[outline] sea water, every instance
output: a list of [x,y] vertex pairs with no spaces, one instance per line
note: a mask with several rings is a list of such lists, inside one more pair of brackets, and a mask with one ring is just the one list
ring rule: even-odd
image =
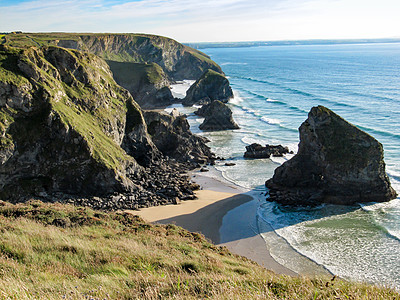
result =
[[[211,140],[210,145],[216,154],[234,162],[236,166],[225,166],[224,162],[218,163],[216,167],[227,180],[250,189],[259,197],[265,198],[264,182],[273,176],[274,169],[290,157],[252,160],[243,158],[245,146],[255,142],[262,144],[281,144],[296,152],[299,140],[298,129],[313,106],[324,105],[374,137],[384,145],[386,169],[393,187],[400,193],[400,44],[364,44],[360,45],[327,45],[309,46],[299,45],[244,48],[216,48],[202,50],[220,65],[230,81],[235,97],[229,103],[240,129],[220,132],[201,132],[197,126],[203,121],[193,114],[193,108],[188,108],[183,111],[188,114],[192,130],[205,136]],[[273,228],[274,234],[298,253],[321,265],[334,274],[349,279],[400,287],[400,198],[384,203],[367,203],[351,206],[323,205],[313,208],[287,208],[262,200],[258,212],[260,233],[264,237],[273,257],[279,262],[297,272],[303,271],[301,264],[291,258],[265,228]]]

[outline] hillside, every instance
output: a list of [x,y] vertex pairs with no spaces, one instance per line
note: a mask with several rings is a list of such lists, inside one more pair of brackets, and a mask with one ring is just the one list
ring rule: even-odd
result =
[[[179,164],[165,159],[162,154],[153,143],[141,110],[130,94],[116,83],[106,62],[98,56],[85,52],[52,46],[39,48],[31,47],[22,49],[5,46],[0,46],[0,132],[1,136],[0,153],[0,196],[2,200],[21,201],[34,195],[50,200],[54,197],[61,198],[58,193],[75,198],[96,196],[107,197],[115,193],[124,193],[124,196],[111,198],[104,202],[96,198],[85,202],[95,207],[112,208],[119,203],[117,207],[134,208],[177,201],[176,198],[181,199],[193,198],[192,187],[187,176],[183,175],[191,163],[197,163],[198,159],[205,161],[212,155],[202,139],[192,135],[185,119],[172,126],[172,131],[185,128],[186,138],[181,142],[185,145],[179,148],[180,156],[191,153],[194,147],[198,150],[200,145],[205,152],[197,151],[186,161]],[[176,118],[171,117],[169,122],[174,122]]]
[[25,204],[12,205],[4,202],[0,202],[0,262],[1,266],[0,291],[2,298],[23,299],[156,299],[164,298],[183,299],[215,298],[220,299],[400,299],[399,295],[392,290],[368,285],[349,283],[338,279],[326,278],[311,279],[300,277],[277,276],[245,258],[231,254],[226,248],[217,247],[209,242],[200,234],[192,233],[174,225],[152,225],[145,222],[138,217],[123,212],[107,213],[80,207],[57,204],[47,204],[32,200]]
[[172,39],[159,36],[144,34],[90,34],[68,33],[18,33],[4,35],[1,42],[2,44],[14,47],[47,46],[57,46],[90,52],[99,56],[106,60],[122,62],[149,63],[156,63],[161,67],[171,80],[196,79],[200,77],[208,68],[216,71],[222,73],[222,69],[205,54],[199,51],[179,43]]
[[169,38],[159,36],[143,34],[98,34],[62,33],[11,33],[0,36],[0,44],[17,48],[22,48],[50,46],[55,46],[87,52],[97,55],[106,60],[110,67],[117,83],[128,90],[134,97],[141,107],[148,108],[165,107],[171,104],[174,99],[168,86],[177,81],[187,79],[196,80],[208,69],[223,73],[220,67],[205,54]]

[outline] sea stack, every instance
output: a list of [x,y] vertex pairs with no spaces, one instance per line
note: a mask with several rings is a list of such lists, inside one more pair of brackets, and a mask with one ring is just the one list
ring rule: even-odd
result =
[[185,97],[182,102],[184,106],[200,105],[209,104],[214,100],[218,100],[226,104],[230,98],[233,98],[233,93],[228,80],[224,75],[220,73],[210,69],[208,69],[188,90]]
[[198,110],[198,114],[205,117],[204,122],[198,127],[202,130],[209,131],[213,131],[235,129],[239,129],[239,127],[233,119],[232,112],[228,106],[220,101],[216,100],[211,102],[211,103],[204,106]]
[[289,205],[315,205],[321,203],[328,203],[348,205],[360,202],[382,202],[391,200],[397,196],[385,172],[385,164],[383,158],[383,146],[371,136],[348,122],[327,108],[322,106],[312,108],[308,115],[308,119],[299,127],[300,140],[298,152],[293,158],[276,169],[273,178],[267,181],[266,185],[270,190],[270,200]]

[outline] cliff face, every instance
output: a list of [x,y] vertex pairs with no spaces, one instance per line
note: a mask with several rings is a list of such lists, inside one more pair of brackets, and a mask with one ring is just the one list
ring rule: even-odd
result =
[[[168,163],[151,139],[141,110],[130,94],[116,83],[106,62],[97,56],[88,53],[56,47],[31,48],[19,49],[0,46],[0,198],[14,201],[33,196],[44,196],[57,193],[64,193],[83,196],[88,195],[105,195],[117,192],[123,192],[131,195],[129,205],[122,204],[118,207],[135,207],[139,204],[154,203],[163,203],[174,200],[176,196],[183,198],[191,195],[190,184],[187,179],[181,177],[182,167]],[[174,192],[163,196],[157,196],[157,190],[170,185],[174,183]]]
[[144,113],[144,117],[148,126],[148,131],[151,136],[153,141],[157,147],[164,155],[181,162],[190,162],[193,166],[210,161],[216,160],[215,159],[214,155],[206,144],[208,141],[206,138],[192,134],[190,130],[190,126],[185,116],[179,113],[175,110],[170,115],[163,112],[149,111]]
[[170,83],[167,76],[161,67],[155,63],[134,63],[124,62],[106,61],[114,75],[116,82],[125,88],[131,93],[135,100],[143,109],[152,108],[162,108],[171,105],[174,99],[169,88]]
[[[6,36],[4,44],[15,47],[44,46],[53,45],[93,53],[105,59],[114,73],[116,82],[127,89],[143,107],[157,107],[169,105],[173,97],[167,86],[176,81],[186,79],[197,80],[206,70],[210,69],[222,74],[221,68],[206,55],[199,51],[183,45],[169,38],[151,35],[139,34],[89,34],[67,33],[21,33]],[[129,79],[135,79],[134,83]]]
[[299,128],[300,140],[298,153],[291,159],[276,169],[273,178],[267,181],[266,185],[270,190],[270,199],[285,204],[314,204],[324,202],[342,204],[352,204],[358,202],[376,202],[387,201],[396,197],[395,191],[391,188],[389,180],[385,172],[385,164],[383,160],[383,146],[372,137],[349,123],[330,110],[322,106],[311,108],[308,118]]
[[[0,107],[2,115],[2,158],[0,183],[2,198],[14,198],[21,195],[43,193],[55,190],[72,193],[104,193],[135,188],[133,184],[128,178],[128,174],[141,173],[141,167],[119,147],[123,139],[125,127],[126,101],[134,102],[127,92],[116,84],[106,63],[97,56],[51,47],[41,50],[32,48],[21,50],[2,48],[1,53]],[[144,124],[143,118],[137,118],[137,125]]]

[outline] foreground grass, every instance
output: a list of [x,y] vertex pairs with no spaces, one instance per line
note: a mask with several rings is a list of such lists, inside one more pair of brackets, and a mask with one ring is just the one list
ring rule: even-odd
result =
[[173,225],[149,225],[139,218],[127,213],[106,213],[72,206],[57,204],[47,204],[37,201],[32,201],[26,204],[13,205],[4,202],[0,202],[0,299],[156,299],[167,298],[182,299],[199,298],[238,299],[400,299],[400,295],[389,289],[324,278],[311,279],[300,277],[277,276],[246,259],[232,254],[224,248],[212,245],[200,234],[192,233]]

